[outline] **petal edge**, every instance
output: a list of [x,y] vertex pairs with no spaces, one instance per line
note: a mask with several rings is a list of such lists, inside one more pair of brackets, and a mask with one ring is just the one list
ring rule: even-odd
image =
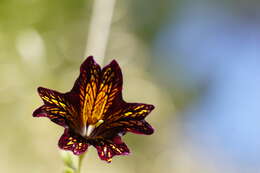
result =
[[99,156],[101,160],[103,160],[109,163],[111,162],[113,157],[119,155],[126,155],[130,154],[130,151],[125,143],[123,142],[122,141],[120,136],[116,136],[112,141],[108,140],[99,140],[95,142],[92,144],[97,150]]
[[88,144],[87,144],[85,139],[78,135],[77,135],[68,129],[66,128],[64,131],[64,133],[59,140],[58,147],[59,145],[60,149],[67,150],[69,150],[73,152],[73,154],[78,155],[80,155],[84,153],[88,148]]

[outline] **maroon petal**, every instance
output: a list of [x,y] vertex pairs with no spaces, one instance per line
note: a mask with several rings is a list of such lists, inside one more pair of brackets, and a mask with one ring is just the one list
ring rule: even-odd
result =
[[99,86],[97,99],[96,103],[98,103],[96,107],[95,108],[100,110],[98,114],[103,114],[101,118],[106,119],[106,116],[113,113],[113,112],[117,112],[121,107],[122,99],[122,89],[123,79],[121,70],[118,64],[114,59],[113,61],[102,69],[101,73],[100,84]]
[[38,87],[38,92],[44,103],[44,105],[37,109],[33,114],[34,117],[48,117],[54,122],[65,127],[65,124],[75,127],[76,126],[75,124],[79,121],[78,118],[79,111],[77,110],[75,105],[78,105],[78,102],[74,101],[75,99],[75,95],[69,93],[63,94],[53,90],[41,87]]
[[126,144],[121,141],[121,137],[120,136],[116,136],[113,140],[108,140],[102,139],[98,140],[92,144],[94,145],[94,146],[97,150],[99,156],[101,160],[104,160],[108,162],[109,164],[112,160],[112,156],[113,157],[117,155],[128,155],[130,152]]
[[127,103],[127,107],[128,107],[124,113],[123,114],[122,118],[126,118],[130,117],[135,119],[138,120],[143,120],[154,108],[154,106],[150,104],[138,103]]
[[61,137],[58,144],[61,149],[68,150],[72,151],[75,155],[79,155],[84,153],[87,149],[88,148],[88,144],[87,144],[85,139],[71,131],[72,130],[66,129],[65,128],[64,133]]
[[77,100],[78,104],[75,105],[75,106],[79,112],[80,112],[81,116],[79,116],[81,123],[79,124],[79,128],[83,128],[87,121],[89,123],[94,123],[96,120],[94,116],[92,116],[92,110],[95,105],[96,102],[93,100],[96,100],[99,84],[101,72],[101,68],[94,60],[92,56],[90,56],[83,62],[80,68],[80,74],[71,90],[70,94],[76,96],[74,97],[75,99],[73,100]]
[[121,121],[130,119],[139,120],[143,120],[154,108],[154,106],[149,104],[137,103],[125,103],[125,102],[121,104],[116,104],[115,107],[119,107],[116,109],[119,111],[109,112],[109,114],[107,116],[107,120],[108,122]]
[[64,127],[67,127],[67,125],[66,121],[62,115],[66,114],[67,113],[60,110],[59,109],[52,106],[48,106],[44,105],[40,107],[33,112],[33,117],[47,117],[52,121],[55,123]]
[[81,101],[84,102],[85,97],[88,93],[86,90],[87,85],[93,85],[97,86],[99,82],[101,70],[101,67],[94,61],[93,56],[89,56],[81,65],[80,70],[80,74],[75,83],[71,91],[77,94],[79,94],[80,98]]
[[102,136],[105,138],[113,137],[114,136],[119,133],[125,134],[123,133],[127,132],[131,132],[137,134],[149,135],[153,134],[154,130],[151,125],[144,120],[132,120],[131,119],[127,120],[117,121],[110,124],[106,123],[103,124],[96,130],[95,135],[98,136]]
[[82,120],[83,124],[95,124],[98,120],[103,119],[106,113],[107,112],[114,108],[113,103],[122,102],[121,92],[122,90],[122,74],[119,66],[115,60],[106,66],[101,70],[101,68],[94,60],[92,55],[85,60],[81,66],[80,70],[80,74],[74,85],[74,86],[71,92],[78,96],[79,100],[79,107],[82,115]]
[[131,132],[137,134],[150,135],[154,133],[154,130],[150,124],[143,120],[141,121],[135,121],[133,120],[128,122],[131,124],[124,129],[128,132]]
[[122,73],[119,65],[114,59],[113,61],[102,69],[101,76],[101,82],[104,84],[100,86],[103,86],[111,84],[111,91],[116,90],[114,91],[115,93],[113,94],[117,95],[116,97],[114,98],[119,98],[117,97],[118,95],[120,99],[121,99],[121,95],[123,80]]
[[39,87],[38,90],[38,92],[44,103],[47,105],[57,106],[63,108],[63,104],[65,104],[67,100],[66,96],[63,94],[57,91],[42,87]]

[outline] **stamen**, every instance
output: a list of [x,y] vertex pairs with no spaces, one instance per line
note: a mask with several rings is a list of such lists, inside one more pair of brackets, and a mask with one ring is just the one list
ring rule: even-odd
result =
[[90,135],[93,131],[95,129],[95,125],[90,124],[87,129],[87,136],[91,136]]
[[101,125],[104,121],[105,120],[100,120],[94,125],[97,127]]
[[94,124],[90,124],[86,129],[85,127],[86,131],[84,134],[84,136],[87,135],[85,136],[90,136],[91,134],[94,130],[96,128],[101,125],[104,121],[105,120],[99,120],[96,124],[92,125]]
[[122,137],[123,135],[123,133],[118,133],[118,136]]
[[87,131],[87,127],[85,126],[84,126],[81,131],[81,135],[84,136],[85,136]]

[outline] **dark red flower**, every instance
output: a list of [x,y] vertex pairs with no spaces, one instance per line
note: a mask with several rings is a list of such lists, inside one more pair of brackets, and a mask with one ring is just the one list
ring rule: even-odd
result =
[[64,133],[61,137],[58,144],[61,149],[67,150],[71,150],[74,154],[79,155],[85,152],[89,145],[93,145],[97,150],[99,157],[107,162],[111,162],[113,156],[118,155],[125,155],[129,154],[129,150],[126,144],[121,140],[121,136],[129,132],[149,135],[153,133],[153,128],[143,119],[154,109],[153,105],[138,103],[126,103],[122,97],[122,75],[120,67],[114,59],[113,61],[102,69],[94,60],[92,56],[89,56],[81,66],[79,76],[70,92],[62,93],[52,90],[40,87],[38,89],[39,94],[45,104],[34,111],[33,116],[36,117],[48,117],[52,121],[65,128]]

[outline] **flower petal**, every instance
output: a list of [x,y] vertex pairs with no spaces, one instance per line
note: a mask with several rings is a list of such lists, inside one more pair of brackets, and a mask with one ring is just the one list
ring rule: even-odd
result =
[[58,144],[61,149],[68,150],[72,151],[75,155],[79,155],[84,153],[87,149],[88,148],[88,144],[87,144],[85,139],[66,128],[64,131],[64,133],[61,137]]
[[109,128],[101,133],[107,134],[111,131],[114,132],[112,131],[119,133],[130,132],[138,134],[149,135],[153,134],[154,130],[149,123],[148,123],[144,120],[130,120],[126,121],[121,121],[115,122],[111,124],[106,128]]
[[[83,103],[89,90],[86,90],[86,88],[90,87],[89,89],[97,89],[92,87],[97,87],[99,80],[101,71],[101,67],[95,62],[92,56],[89,56],[81,65],[80,70],[80,74],[75,83],[71,91],[77,94],[80,94],[80,99]],[[93,92],[94,95],[95,92]],[[94,91],[96,90],[92,90]]]
[[61,114],[61,116],[65,117],[67,119],[72,121],[75,116],[72,116],[78,114],[77,109],[76,111],[74,105],[77,104],[78,103],[74,103],[72,106],[71,98],[69,94],[63,94],[53,90],[41,87],[39,87],[38,90],[38,92],[43,101],[44,101],[45,105],[49,106],[54,107],[59,111],[65,114]]
[[118,104],[122,102],[122,97],[121,93],[122,89],[122,73],[120,68],[118,64],[114,59],[113,61],[102,69],[100,83],[99,88],[98,90],[95,104],[93,108],[93,112],[94,118],[95,116],[97,120],[104,119],[106,118],[104,117],[107,113],[112,111],[110,110],[116,109]]
[[76,81],[72,90],[71,91],[79,95],[81,115],[82,117],[83,127],[87,124],[96,124],[99,120],[104,119],[104,116],[114,102],[118,102],[122,100],[121,94],[122,88],[122,74],[119,66],[114,59],[110,64],[106,66],[101,70],[101,68],[94,60],[92,55],[85,60],[81,66],[80,71],[80,75]]
[[92,116],[92,110],[95,104],[95,102],[97,95],[98,90],[101,71],[101,67],[95,62],[92,56],[90,56],[83,62],[80,68],[80,74],[74,85],[74,86],[71,91],[71,92],[76,94],[79,98],[79,105],[80,115],[81,121],[80,128],[86,128],[83,126],[86,126],[87,122],[94,123],[91,114]]
[[112,113],[109,114],[111,115],[108,115],[107,119],[106,119],[109,123],[120,120],[130,120],[128,119],[135,120],[143,120],[154,108],[154,106],[149,104],[137,103],[124,103],[120,105],[116,105],[118,108],[119,106],[118,111],[116,111]]
[[111,102],[112,102],[116,99],[120,99],[120,102],[122,98],[121,94],[122,90],[123,79],[121,70],[118,63],[114,60],[113,61],[102,69],[101,80],[101,82],[99,92],[107,92],[109,103],[112,104]]
[[128,127],[125,127],[125,130],[128,132],[136,133],[137,134],[150,135],[154,133],[154,130],[150,124],[143,120],[139,121],[132,120],[127,124],[130,124],[126,126]]
[[142,134],[149,135],[153,133],[154,129],[144,120],[147,115],[154,109],[153,105],[137,103],[124,103],[120,110],[111,115],[106,119],[105,119],[103,124],[102,124],[94,131],[94,135],[97,136],[101,136],[110,138],[114,136],[119,133],[132,132],[138,134]]
[[126,144],[123,142],[122,141],[120,136],[115,136],[113,140],[110,141],[110,140],[100,139],[93,143],[94,146],[97,150],[99,156],[101,160],[104,160],[108,162],[109,164],[112,160],[112,156],[113,157],[117,155],[128,155],[130,152]]
[[66,114],[66,112],[64,112],[57,108],[56,107],[43,105],[44,106],[42,106],[34,111],[33,114],[34,117],[47,117],[52,121],[55,123],[64,127],[67,127],[67,124],[65,119],[62,115]]

